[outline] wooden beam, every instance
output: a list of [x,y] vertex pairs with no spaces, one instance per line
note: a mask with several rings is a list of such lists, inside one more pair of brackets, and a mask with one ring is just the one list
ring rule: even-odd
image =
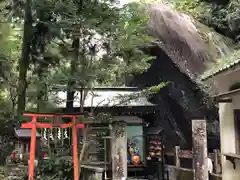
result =
[[[104,92],[109,91],[129,91],[134,92],[143,90],[137,87],[95,87],[93,88],[84,88],[85,89],[83,90],[95,91],[93,90],[98,91],[106,91]],[[63,90],[61,91],[66,91],[67,86],[65,85],[56,85],[58,86],[54,86],[50,87],[54,90],[57,90],[61,88]],[[77,88],[74,88],[74,90],[82,90],[83,88],[79,87],[75,87]]]
[[[179,154],[179,158],[182,159],[191,159],[193,158],[192,151],[193,150],[180,150]],[[208,153],[208,157],[213,161],[214,161],[214,153]],[[175,156],[175,152],[166,152],[165,155],[168,156]],[[220,158],[220,154],[218,154],[219,157],[217,158]]]
[[[44,124],[39,123],[35,123],[35,126],[37,126],[37,128],[52,128],[52,125],[47,123],[42,123]],[[33,127],[33,123],[31,122],[27,122],[29,123],[25,123],[21,124],[21,128],[26,129],[31,129]]]
[[207,146],[207,135],[206,120],[192,120],[192,129],[193,149],[193,160],[194,180],[208,180],[208,165]]
[[213,150],[214,154],[214,162],[213,160],[214,164],[213,163],[214,167],[214,173],[219,174],[221,172],[221,168],[219,164],[219,159],[220,151],[216,149]]
[[231,98],[227,98],[225,99],[220,99],[216,101],[219,103],[232,103],[232,99]]
[[232,98],[233,96],[240,95],[240,88],[235,90],[234,90],[223,93],[213,96],[213,98],[217,101],[218,101],[226,99]]
[[52,114],[41,114],[27,113],[22,114],[27,117],[34,117],[32,116],[39,117],[54,117],[54,115]]
[[180,166],[180,161],[179,156],[180,150],[180,146],[175,146],[175,165],[179,170]]
[[[159,110],[160,110],[158,105],[153,105],[151,106],[134,106],[130,107],[124,106],[103,107],[97,107],[95,110],[96,113],[107,112],[108,112],[114,115],[121,114],[121,116],[129,116],[133,115],[133,116],[145,114],[152,114]],[[89,107],[84,107],[84,110],[91,112],[91,108]],[[79,110],[78,106],[77,108],[74,108],[74,111],[79,111]],[[62,108],[63,113],[65,110],[66,112],[66,108]]]
[[[37,128],[50,128],[50,129],[54,127],[59,128],[69,128],[73,127],[73,124],[71,123],[59,124],[61,125],[54,126],[50,123],[36,123]],[[31,122],[27,123],[23,123],[21,126],[21,128],[27,129],[31,129],[33,127],[33,123]],[[76,127],[82,129],[80,128],[84,128],[84,124],[83,124],[79,123],[81,124],[76,124]]]
[[85,113],[76,114],[78,113],[70,114],[63,114],[61,113],[51,114],[35,113],[24,113],[23,115],[27,117],[34,117],[32,116],[41,117],[54,117],[59,116],[63,118],[68,118],[79,117],[85,115],[87,115],[87,112],[83,112]]
[[113,116],[113,121],[124,121],[128,124],[132,124],[130,123],[135,124],[140,124],[144,122],[143,119],[136,116]]

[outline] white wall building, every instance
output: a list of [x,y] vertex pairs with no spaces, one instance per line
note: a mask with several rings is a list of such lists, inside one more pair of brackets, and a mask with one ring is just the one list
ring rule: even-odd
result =
[[221,150],[222,174],[222,180],[240,180],[240,59],[216,71],[212,74],[202,79],[211,89],[215,93],[214,97],[219,107],[220,132]]

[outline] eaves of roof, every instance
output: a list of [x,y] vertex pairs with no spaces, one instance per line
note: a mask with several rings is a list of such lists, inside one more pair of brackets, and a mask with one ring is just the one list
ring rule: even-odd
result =
[[236,66],[240,65],[240,59],[236,60],[230,63],[226,64],[221,67],[217,68],[217,70],[216,70],[211,73],[207,73],[207,75],[203,75],[201,78],[202,81],[204,81],[213,77],[230,69]]

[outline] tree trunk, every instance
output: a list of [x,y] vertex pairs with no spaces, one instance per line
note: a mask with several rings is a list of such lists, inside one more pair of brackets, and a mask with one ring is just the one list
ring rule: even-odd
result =
[[[78,62],[79,56],[79,47],[80,43],[79,38],[76,38],[73,40],[72,47],[74,50],[74,57],[71,61],[71,65],[70,78],[68,82],[67,93],[67,99],[66,106],[67,112],[74,112],[74,100],[75,90],[71,87],[74,87],[75,83],[76,83],[74,79],[75,79],[75,73],[77,69]],[[81,151],[79,157],[79,178],[81,175],[81,166],[83,159],[86,155],[88,146],[87,140],[88,128],[86,127],[82,130],[83,142],[83,143]],[[80,96],[80,112],[83,112],[83,104],[84,100],[83,93],[83,89],[81,89]]]
[[[43,85],[42,83],[39,90],[38,88],[37,101],[37,111],[38,113],[42,111],[43,109],[42,102],[46,100],[45,97],[47,96],[46,92],[47,94],[47,85],[45,82]],[[44,76],[43,78],[44,71],[47,67],[48,66],[44,64],[40,64],[40,66],[38,72],[38,77],[41,82],[43,82],[43,80]]]
[[18,89],[18,94],[17,111],[17,115],[18,117],[25,111],[26,95],[27,82],[26,81],[27,73],[29,62],[30,48],[32,36],[32,15],[31,8],[32,0],[26,0],[25,4],[25,8],[24,27],[24,32],[23,37],[22,48],[21,57],[19,61],[19,70]]
[[67,87],[67,99],[66,106],[67,112],[74,112],[74,107],[73,105],[74,101],[75,89],[74,91],[72,87],[75,85],[74,75],[77,69],[77,64],[79,56],[79,38],[77,38],[73,40],[72,47],[74,50],[74,57],[71,61],[70,79],[69,79]]
[[[82,171],[81,166],[83,162],[85,156],[86,157],[88,156],[88,152],[86,151],[88,151],[89,143],[87,140],[88,134],[90,130],[90,126],[89,128],[86,124],[85,128],[82,129],[83,143],[79,158],[79,177],[81,177],[81,169]],[[80,92],[80,113],[83,113],[84,111],[84,102],[85,98],[84,89],[85,88],[81,87]],[[84,124],[84,119],[83,122]]]

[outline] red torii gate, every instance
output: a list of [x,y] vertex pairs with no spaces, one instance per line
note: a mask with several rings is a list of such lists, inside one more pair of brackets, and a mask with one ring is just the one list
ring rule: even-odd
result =
[[21,128],[32,129],[31,132],[30,154],[29,167],[28,176],[28,180],[34,180],[34,162],[35,158],[36,138],[36,132],[37,128],[49,128],[56,127],[56,125],[51,123],[41,123],[37,122],[37,117],[46,117],[53,118],[57,116],[60,116],[64,118],[70,118],[73,120],[69,123],[65,123],[61,124],[58,125],[59,128],[72,128],[72,132],[73,150],[73,156],[74,176],[74,180],[79,180],[79,167],[78,160],[77,133],[77,129],[80,128],[84,128],[84,124],[78,123],[77,122],[77,117],[81,116],[80,115],[66,114],[62,115],[58,114],[46,114],[24,113],[23,115],[27,117],[32,117],[32,118],[31,122],[21,124]]

